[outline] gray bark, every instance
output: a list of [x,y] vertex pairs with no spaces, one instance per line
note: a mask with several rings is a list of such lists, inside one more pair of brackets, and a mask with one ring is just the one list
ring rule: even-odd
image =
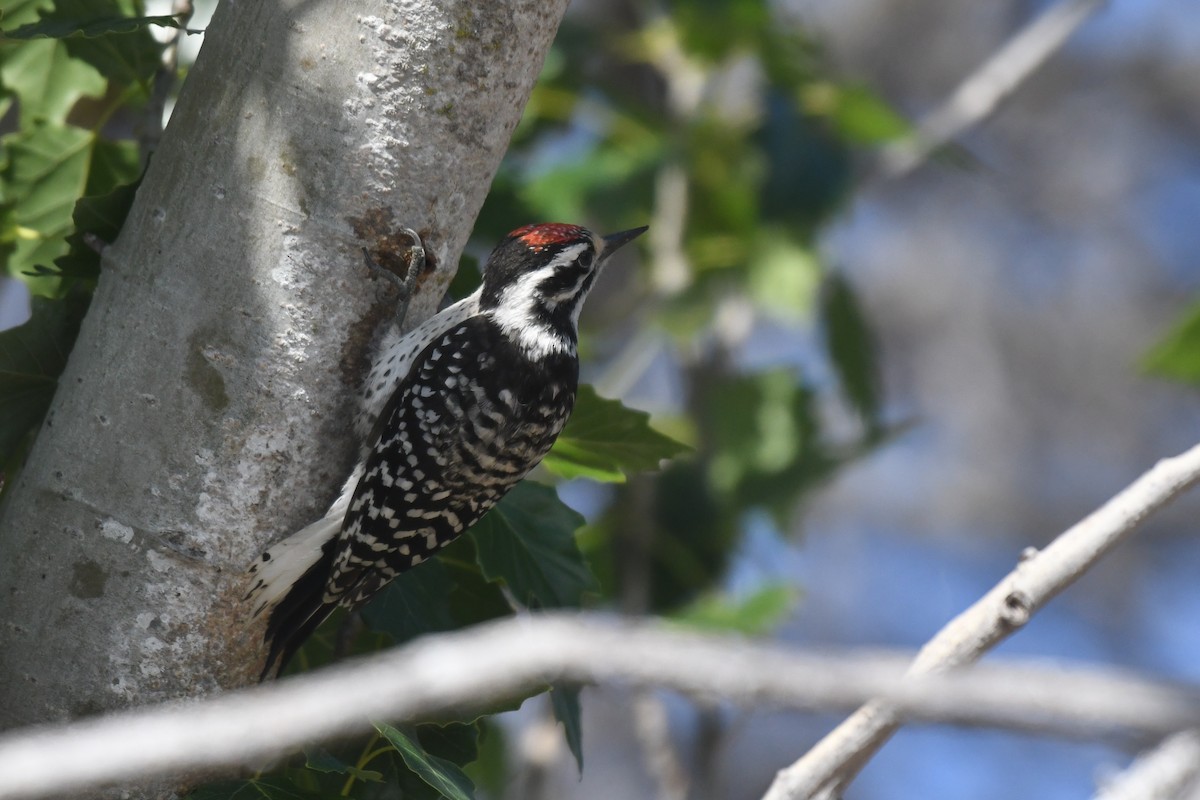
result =
[[0,521],[0,729],[214,691],[252,681],[261,662],[261,631],[246,622],[244,569],[263,547],[321,514],[348,471],[353,448],[349,422],[368,344],[390,317],[395,297],[383,283],[368,281],[360,248],[365,245],[385,264],[403,249],[402,225],[420,230],[437,267],[423,279],[408,314],[412,323],[435,311],[565,9],[566,0],[378,0],[227,2],[219,9],[119,241],[106,253],[105,270],[49,415]]

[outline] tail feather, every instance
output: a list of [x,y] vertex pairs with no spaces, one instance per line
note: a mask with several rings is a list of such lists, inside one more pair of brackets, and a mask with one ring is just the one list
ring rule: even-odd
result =
[[341,518],[328,515],[274,545],[262,554],[249,570],[257,579],[244,599],[255,603],[252,615],[256,617],[265,611],[278,605],[300,579],[322,560],[327,545],[336,539],[341,527]]
[[266,550],[249,570],[257,579],[244,599],[254,602],[252,616],[269,613],[265,639],[271,646],[261,678],[266,678],[278,660],[278,672],[282,670],[304,641],[332,611],[336,604],[323,603],[325,587],[333,561],[335,545],[341,526],[342,515],[329,515]]
[[276,665],[275,674],[280,674],[294,655],[308,638],[333,611],[338,603],[324,603],[325,581],[332,558],[313,566],[291,589],[280,604],[271,611],[265,638],[271,645],[260,679],[265,679]]

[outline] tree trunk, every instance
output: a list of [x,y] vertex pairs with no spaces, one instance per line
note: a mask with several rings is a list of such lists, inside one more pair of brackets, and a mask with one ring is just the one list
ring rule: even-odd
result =
[[323,513],[348,471],[353,447],[349,423],[369,341],[390,318],[394,296],[363,269],[362,245],[384,263],[407,243],[399,227],[421,230],[436,269],[425,276],[409,311],[412,323],[432,313],[440,300],[565,9],[566,0],[380,0],[227,2],[219,8],[120,239],[105,254],[105,270],[46,422],[0,520],[0,728],[57,720],[241,685],[255,678],[261,662],[261,631],[246,623],[244,570],[263,547]]

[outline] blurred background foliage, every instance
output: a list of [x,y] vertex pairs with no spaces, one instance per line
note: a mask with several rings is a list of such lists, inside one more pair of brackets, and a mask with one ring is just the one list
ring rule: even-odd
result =
[[[603,233],[649,223],[640,258],[613,265],[593,295],[584,319],[585,387],[572,426],[538,475],[435,561],[403,576],[358,618],[331,620],[302,652],[293,670],[532,607],[585,606],[664,616],[707,629],[763,636],[798,618],[802,587],[857,584],[789,568],[810,507],[867,509],[864,527],[938,527],[947,518],[933,496],[962,487],[895,478],[930,462],[896,460],[938,433],[917,416],[937,411],[888,366],[939,331],[897,322],[897,307],[921,309],[946,293],[945,275],[906,265],[952,263],[962,282],[986,248],[951,235],[968,229],[949,200],[912,205],[870,185],[876,148],[912,134],[910,124],[881,94],[906,97],[888,58],[836,26],[893,41],[904,29],[903,17],[887,16],[894,29],[864,19],[866,0],[837,12],[763,0],[646,2],[577,2],[568,13],[482,212],[451,294],[471,292],[489,247],[509,230],[534,220],[581,222]],[[30,321],[0,333],[0,464],[8,476],[18,467],[44,412],[100,270],[97,246],[114,238],[200,36],[183,37],[178,63],[167,24],[170,7],[127,0],[0,0],[6,37],[0,44],[0,247],[8,275],[34,294]],[[435,797],[644,796],[650,778],[627,779],[645,790],[613,793],[602,777],[579,784],[547,778],[563,761],[531,732],[557,724],[581,769],[584,751],[578,691],[559,688],[541,705],[512,698],[513,714],[397,729],[380,722],[372,738],[308,752],[267,776],[201,788],[195,797]],[[719,743],[735,737],[726,710],[671,706],[672,718],[697,775],[712,778]],[[1141,360],[1147,371],[1192,382],[1200,381],[1200,325],[1194,310]],[[774,769],[805,750],[806,734],[762,750],[748,778],[730,762],[726,795],[696,779],[695,796],[758,796]],[[1004,379],[969,353],[941,374],[942,396],[982,409],[968,388],[1004,397]],[[850,466],[883,452],[879,498],[870,481],[815,495]],[[595,724],[602,760],[641,761],[616,742],[627,728],[603,712]],[[995,46],[982,39],[930,85],[944,93]],[[900,571],[911,553],[866,536],[879,569]],[[982,184],[1009,186],[975,162],[946,180]],[[987,18],[996,39],[1037,9],[1012,2],[1015,18]],[[979,290],[965,290],[936,308],[980,312]],[[1076,513],[1013,517],[1001,524],[1068,523]],[[941,347],[975,341],[950,324]],[[885,500],[902,494],[906,516],[892,521]],[[897,639],[916,645],[937,626],[931,622]],[[975,144],[993,165],[1002,145],[986,138]],[[213,4],[198,3],[196,17],[181,23],[202,29]],[[925,217],[894,234],[904,213]],[[899,306],[890,304],[887,289],[903,283]],[[1003,236],[1002,251],[1020,249],[1016,234]],[[653,412],[653,422],[611,399]],[[1136,357],[1113,366],[1134,376]],[[858,68],[835,66],[832,48]],[[860,295],[861,280],[876,288],[874,299]],[[920,109],[938,99],[925,85]],[[900,390],[885,406],[884,385]],[[988,583],[963,590],[967,602]],[[826,605],[823,623],[839,625]],[[1038,282],[1035,269],[1016,280]]]

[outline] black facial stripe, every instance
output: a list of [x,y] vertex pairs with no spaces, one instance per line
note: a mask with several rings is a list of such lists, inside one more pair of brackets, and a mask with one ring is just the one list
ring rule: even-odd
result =
[[538,285],[538,292],[545,298],[554,299],[558,298],[565,293],[578,291],[582,286],[581,281],[589,272],[588,268],[575,265],[561,268]]

